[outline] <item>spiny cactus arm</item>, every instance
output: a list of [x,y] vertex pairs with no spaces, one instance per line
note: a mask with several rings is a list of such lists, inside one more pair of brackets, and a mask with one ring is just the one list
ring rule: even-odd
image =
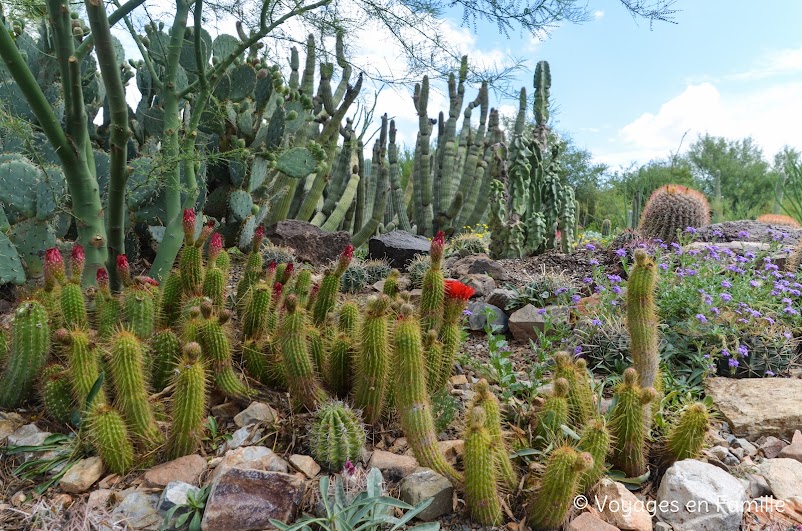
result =
[[342,69],[340,81],[337,88],[334,93],[333,98],[334,103],[336,104],[341,101],[345,93],[351,76],[352,68],[345,57],[344,44],[344,35],[342,31],[337,31],[335,50],[337,64]]
[[311,96],[313,90],[316,59],[315,48],[315,41],[313,33],[307,36],[307,50],[305,66],[303,71],[300,88],[303,93]]
[[[207,62],[203,56],[203,51],[201,39],[203,33],[197,29],[202,28],[203,19],[202,15],[203,5],[203,0],[195,0],[194,13],[194,25],[195,31],[193,32],[194,42],[194,52],[198,79],[201,89],[206,89],[208,85],[205,71]],[[240,25],[238,22],[237,26],[238,32],[240,29]]]
[[392,197],[393,209],[398,218],[398,223],[400,228],[405,231],[412,232],[412,228],[407,215],[407,210],[404,198],[404,191],[401,186],[400,175],[400,169],[398,159],[398,147],[396,143],[396,130],[394,120],[391,119],[389,133],[388,159],[389,165],[388,174],[390,182]]
[[[112,257],[125,252],[124,240],[125,236],[125,188],[127,177],[128,107],[125,98],[125,92],[120,75],[120,70],[110,31],[110,22],[102,2],[98,0],[86,0],[85,5],[95,43],[95,50],[106,92],[110,116],[110,158],[107,212],[109,216],[107,222],[108,246],[111,251],[107,266],[113,290],[120,288],[116,273],[116,260]],[[135,0],[135,3],[143,0]]]
[[318,141],[321,145],[325,145],[337,138],[339,131],[340,125],[348,110],[356,99],[361,89],[363,81],[363,75],[360,73],[354,86],[349,85],[339,107],[337,107],[336,111],[326,123],[322,130]]
[[388,170],[386,164],[382,164],[377,177],[377,192],[375,196],[372,216],[359,231],[355,233],[352,239],[353,244],[358,247],[364,244],[375,232],[382,219],[387,198]]
[[[121,5],[115,1],[117,8],[112,14],[107,17],[108,26],[113,26],[119,21],[125,18],[127,21],[127,15],[146,1],[144,0],[131,0]],[[80,45],[76,47],[74,55],[80,62],[90,52],[94,44],[95,28],[92,26],[92,33],[84,38]],[[90,19],[90,28],[91,26],[91,17]],[[99,2],[97,6],[101,5]]]

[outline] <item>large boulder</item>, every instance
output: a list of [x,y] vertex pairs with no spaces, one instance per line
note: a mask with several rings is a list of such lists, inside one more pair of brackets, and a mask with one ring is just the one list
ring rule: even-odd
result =
[[747,499],[744,485],[739,480],[723,470],[711,464],[689,459],[675,463],[664,475],[657,493],[657,518],[671,525],[675,531],[738,531],[741,527],[741,523]]
[[770,242],[780,233],[787,234],[782,243],[792,245],[802,238],[802,230],[786,226],[769,224],[753,220],[740,220],[738,221],[729,221],[706,226],[698,229],[695,237],[696,241],[717,242]]
[[799,406],[799,397],[802,393],[802,380],[794,378],[761,378],[735,379],[723,377],[707,378],[705,383],[706,393],[711,398],[729,425],[735,436],[755,440],[762,436],[772,436],[789,439],[793,436],[795,430],[802,427],[802,410]]
[[295,252],[295,256],[298,261],[307,262],[317,266],[326,265],[337,259],[345,247],[352,242],[350,236],[346,231],[327,232],[310,223],[298,220],[284,220],[268,228],[265,235],[268,240],[273,244],[292,248]]
[[507,272],[500,263],[492,259],[487,254],[479,253],[458,260],[452,263],[449,267],[452,278],[458,278],[474,274],[485,274],[490,276],[496,281],[504,281],[509,279]]
[[373,259],[379,259],[386,258],[392,267],[402,270],[411,262],[416,254],[428,254],[430,247],[430,242],[427,238],[409,233],[401,230],[397,230],[377,236],[370,239],[369,244],[369,257]]
[[246,531],[273,528],[269,520],[274,519],[290,524],[295,517],[305,493],[306,483],[296,476],[278,472],[251,469],[231,468],[221,475],[212,483],[202,522],[202,530],[207,531],[226,531],[235,530]]

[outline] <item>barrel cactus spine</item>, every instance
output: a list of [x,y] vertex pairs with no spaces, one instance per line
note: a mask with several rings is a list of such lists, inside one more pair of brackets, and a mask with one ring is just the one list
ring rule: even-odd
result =
[[342,401],[326,401],[316,410],[310,429],[310,450],[316,461],[322,464],[332,472],[340,471],[349,459],[355,462],[366,442],[366,432],[356,413]]

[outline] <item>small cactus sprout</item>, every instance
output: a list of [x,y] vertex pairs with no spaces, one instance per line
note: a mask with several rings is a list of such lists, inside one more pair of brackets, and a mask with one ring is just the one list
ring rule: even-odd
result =
[[443,316],[443,307],[445,295],[445,287],[441,264],[442,257],[445,244],[445,234],[440,230],[432,240],[430,252],[431,264],[423,279],[421,296],[419,308],[421,329],[421,333],[424,334],[431,330],[439,331]]
[[197,239],[194,244],[197,247],[202,247],[203,245],[213,233],[215,227],[215,223],[212,219],[203,226],[201,230]]
[[27,398],[32,386],[40,371],[45,365],[50,344],[50,333],[46,310],[41,304],[35,301],[28,301],[20,304],[15,311],[14,318],[11,350],[0,381],[0,408],[10,409],[16,407]]
[[355,461],[366,442],[366,433],[356,413],[342,401],[327,401],[320,406],[315,413],[310,430],[310,450],[316,461],[324,465],[332,472],[340,471],[348,460]]
[[462,335],[461,322],[469,299],[475,294],[475,290],[469,286],[454,280],[445,280],[445,297],[443,311],[443,323],[439,332],[439,340],[442,345],[441,361],[436,373],[432,375],[434,383],[430,386],[430,390],[438,390],[444,387],[450,376],[453,366],[462,343]]
[[479,406],[484,410],[486,417],[485,425],[490,433],[499,481],[503,487],[510,491],[514,491],[518,485],[518,478],[509,455],[508,448],[502,434],[501,425],[501,413],[500,402],[484,378],[475,384],[474,390],[476,394],[472,406]]
[[59,285],[63,285],[66,281],[65,265],[61,254],[57,247],[46,249],[43,269],[45,285],[45,290],[50,291],[55,287]]
[[701,402],[696,402],[689,405],[683,410],[675,424],[671,427],[664,443],[664,450],[662,458],[663,466],[670,466],[674,462],[686,459],[693,459],[699,457],[704,445],[704,440],[710,426],[710,415],[705,404]]
[[454,484],[463,484],[463,477],[448,462],[438,446],[430,399],[426,390],[425,373],[425,364],[420,332],[420,325],[412,315],[414,309],[407,304],[400,308],[394,334],[395,358],[396,368],[394,375],[395,386],[394,391],[394,400],[401,417],[401,425],[414,454],[421,466],[429,467],[446,477]]
[[578,445],[579,450],[587,452],[593,457],[593,466],[586,470],[580,481],[579,492],[588,492],[594,487],[604,474],[606,470],[605,460],[610,448],[610,434],[605,423],[604,418],[592,418],[584,427],[580,434],[580,438]]
[[556,440],[561,432],[560,426],[564,424],[568,424],[569,418],[569,411],[567,398],[569,390],[569,382],[564,378],[558,378],[553,381],[553,390],[552,395],[546,398],[540,410],[536,413],[535,420],[535,440],[540,439],[541,446],[545,446]]
[[292,399],[296,405],[302,406],[308,410],[313,411],[321,401],[326,400],[326,395],[321,387],[316,374],[307,343],[305,316],[304,310],[298,307],[296,296],[291,294],[285,298],[284,305],[285,311],[278,330],[280,344],[280,348],[287,374],[287,381]]
[[177,364],[173,383],[175,387],[172,404],[171,429],[167,446],[167,452],[170,459],[175,459],[182,456],[191,454],[197,451],[203,431],[203,423],[206,406],[206,393],[207,389],[205,364],[201,359],[201,346],[196,343],[188,343],[184,346],[182,359]]
[[579,491],[579,482],[582,475],[593,466],[593,457],[587,452],[578,452],[570,446],[562,446],[555,449],[550,455],[546,464],[546,468],[529,505],[530,509],[529,522],[534,530],[551,530],[558,529],[564,522],[575,498]]
[[502,516],[496,482],[496,475],[497,471],[493,448],[494,441],[486,425],[487,419],[484,409],[479,406],[474,406],[468,412],[467,423],[464,436],[465,452],[464,456],[465,478],[465,500],[473,522],[487,526],[495,526],[501,524]]
[[356,359],[357,363],[354,400],[355,405],[362,410],[366,422],[371,425],[379,421],[385,406],[387,382],[390,368],[389,354],[390,350],[389,341],[388,313],[390,302],[386,296],[372,297],[368,300],[367,312],[363,320],[360,332],[359,348]]
[[87,421],[87,432],[92,445],[110,472],[120,475],[125,475],[132,469],[134,462],[134,450],[125,422],[119,412],[107,404],[97,404],[91,408]]
[[638,383],[638,376],[636,370],[630,367],[624,372],[623,380],[616,388],[613,408],[610,414],[610,432],[615,443],[612,449],[611,460],[614,468],[622,471],[629,477],[638,477],[646,472],[646,451],[647,423],[649,408],[644,407],[656,398],[656,391],[652,388],[642,388]]

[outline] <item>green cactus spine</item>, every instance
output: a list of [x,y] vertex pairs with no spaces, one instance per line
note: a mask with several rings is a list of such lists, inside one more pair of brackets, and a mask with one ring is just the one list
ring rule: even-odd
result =
[[580,439],[578,443],[578,449],[589,453],[593,458],[593,465],[585,471],[580,481],[579,491],[587,493],[595,486],[604,474],[606,470],[606,465],[605,461],[610,449],[611,440],[609,431],[603,418],[593,418],[585,425],[580,434]]
[[183,294],[188,297],[200,295],[202,292],[204,274],[202,252],[200,248],[193,246],[185,246],[182,250],[179,265]]
[[165,328],[155,333],[150,340],[151,362],[150,370],[151,378],[151,384],[154,391],[159,392],[163,390],[169,382],[170,376],[180,355],[181,345],[179,338],[171,329]]
[[90,409],[87,425],[87,432],[92,445],[110,472],[120,475],[125,475],[132,469],[134,461],[134,450],[126,424],[121,415],[111,406],[104,404],[97,404]]
[[314,369],[307,343],[307,330],[305,322],[305,312],[298,307],[297,298],[293,295],[288,295],[284,301],[285,311],[279,327],[279,336],[280,348],[287,375],[287,381],[291,397],[295,404],[302,406],[312,412],[320,402],[326,399],[326,395],[321,387]]
[[545,446],[554,441],[559,437],[560,432],[560,426],[569,422],[569,410],[567,397],[569,390],[569,382],[564,378],[558,378],[553,381],[553,390],[552,395],[546,398],[541,408],[537,413],[535,419],[536,424],[535,429],[535,438],[541,440],[541,446]]
[[73,328],[79,328],[88,329],[88,318],[82,289],[80,284],[70,282],[61,288],[60,297],[60,311],[64,325]]
[[[100,374],[100,356],[88,333],[81,329],[70,331],[63,329],[56,332],[55,336],[58,341],[66,345],[66,355],[73,396],[83,411],[87,399]],[[106,402],[106,397],[102,388],[94,399],[94,404],[101,404]]]
[[534,530],[551,530],[559,528],[566,518],[574,500],[579,491],[578,487],[581,475],[593,465],[593,457],[588,453],[584,452],[580,453],[568,446],[562,446],[555,449],[549,457],[539,485],[536,489],[530,504],[529,522]]
[[217,257],[215,261],[215,266],[221,270],[226,275],[228,275],[230,268],[230,256],[228,252],[224,249],[222,249]]
[[445,295],[445,284],[441,266],[441,261],[445,245],[445,234],[440,230],[432,240],[430,252],[431,262],[429,269],[424,273],[419,309],[421,329],[421,333],[425,334],[430,330],[439,331],[443,316],[443,307]]
[[335,269],[325,273],[315,300],[312,316],[312,320],[315,325],[320,327],[325,324],[328,314],[334,307],[337,294],[340,288],[340,281],[343,274],[350,264],[353,257],[354,247],[349,243],[341,254],[337,265]]
[[[658,326],[655,307],[655,288],[657,280],[657,268],[653,259],[649,257],[643,249],[636,249],[634,255],[635,263],[630,272],[627,284],[627,326],[631,339],[630,352],[633,362],[633,366],[640,378],[639,383],[642,387],[652,387],[660,393],[662,389],[662,379],[659,373]],[[652,406],[653,414],[659,406],[659,400],[655,400]],[[647,415],[646,429],[649,430],[652,415]]]
[[343,398],[351,391],[353,380],[352,370],[357,353],[354,343],[355,341],[359,318],[359,307],[355,302],[350,301],[342,304],[339,309],[338,324],[338,332],[331,342],[327,363],[327,367],[325,372],[327,385],[331,392],[337,396]]
[[44,368],[41,377],[41,395],[45,410],[52,419],[59,423],[66,424],[70,422],[71,416],[75,403],[71,394],[71,385],[68,372],[65,367],[57,364],[51,364]]
[[161,435],[155,422],[155,418],[150,404],[148,400],[148,389],[146,383],[142,344],[134,334],[125,330],[121,330],[112,339],[108,362],[109,367],[116,392],[116,405],[123,414],[135,437],[141,441],[149,448],[159,441]]
[[431,396],[443,386],[437,387],[440,379],[441,367],[443,364],[443,346],[438,340],[436,330],[430,329],[427,333],[423,334],[422,339],[423,348],[426,353],[426,372],[427,390]]
[[397,296],[400,290],[399,285],[400,272],[396,269],[393,269],[390,273],[385,280],[382,290],[383,293],[393,299]]
[[205,321],[198,330],[198,338],[204,355],[209,361],[207,367],[213,374],[216,387],[227,396],[245,398],[249,397],[249,390],[234,371],[232,363],[232,351],[226,327],[229,315],[225,310],[218,318],[212,315],[213,307],[210,301],[205,301],[201,307],[201,312]]
[[267,334],[268,330],[268,320],[272,303],[273,293],[272,287],[268,284],[264,282],[258,282],[251,286],[251,293],[242,320],[242,333],[244,338],[258,340]]
[[206,394],[207,388],[205,363],[201,360],[201,347],[196,343],[189,343],[184,346],[183,355],[176,367],[176,372],[173,382],[175,388],[172,399],[171,429],[167,445],[167,454],[170,460],[197,452],[203,432],[203,423],[206,406]]
[[430,400],[426,390],[425,373],[425,364],[421,340],[419,323],[412,316],[413,308],[406,304],[400,310],[394,333],[395,361],[396,368],[394,394],[395,405],[400,413],[402,427],[414,454],[421,466],[429,467],[447,478],[453,483],[462,484],[463,478],[447,461],[437,445],[437,438]]
[[315,370],[319,378],[324,377],[324,372],[327,366],[327,354],[323,336],[320,331],[315,327],[309,327],[307,330],[307,338],[309,351],[314,365]]
[[339,472],[348,460],[355,461],[366,442],[366,432],[356,413],[342,401],[328,401],[321,405],[315,413],[310,430],[310,451],[315,460],[333,472]]
[[216,267],[208,269],[205,274],[202,289],[202,294],[211,300],[216,311],[222,310],[225,305],[225,299],[226,277],[223,271]]
[[479,406],[484,410],[486,417],[485,425],[491,437],[498,478],[503,487],[512,492],[518,487],[518,478],[508,452],[508,447],[503,437],[501,426],[501,410],[499,400],[491,390],[487,380],[481,379],[475,386],[474,390],[476,394],[472,405]]
[[181,312],[183,289],[183,283],[179,269],[173,269],[169,274],[163,284],[162,288],[160,314],[160,326],[172,326],[179,320]]
[[126,289],[123,295],[123,312],[130,329],[139,339],[144,341],[150,339],[154,332],[156,323],[156,302],[154,294],[146,287],[142,286],[132,287]]
[[479,406],[473,406],[468,412],[467,425],[464,436],[465,499],[472,521],[478,524],[486,526],[493,526],[500,525],[502,520],[501,508],[496,483],[496,465],[493,447],[494,441],[486,426],[487,416],[483,408]]
[[665,441],[662,459],[663,467],[668,466],[674,462],[686,459],[698,458],[703,448],[705,438],[710,426],[710,415],[705,404],[701,402],[696,402],[688,406],[680,415],[677,421],[670,429]]
[[582,426],[596,414],[595,397],[592,387],[591,380],[588,374],[586,361],[581,359],[574,362],[570,354],[564,351],[556,353],[554,357],[556,367],[554,373],[554,378],[565,378],[568,383],[568,393],[567,398],[569,410],[569,419],[572,426],[578,427]]
[[268,361],[264,355],[262,346],[258,341],[251,339],[245,339],[242,345],[242,361],[244,366],[252,377],[261,382],[269,386],[269,370]]
[[656,391],[652,388],[644,388],[639,385],[637,372],[633,368],[629,368],[624,372],[623,381],[617,386],[614,397],[614,404],[610,413],[610,433],[615,442],[611,454],[611,461],[614,468],[622,471],[629,477],[638,477],[645,473],[647,468],[646,457],[646,440],[648,433],[649,410],[645,407],[656,398]]
[[295,282],[292,291],[298,299],[298,302],[301,307],[307,308],[312,288],[312,272],[308,269],[301,269],[295,277]]
[[361,325],[358,348],[354,396],[354,402],[357,407],[362,410],[365,421],[369,424],[373,424],[379,421],[385,408],[386,390],[388,384],[389,358],[390,347],[389,343],[388,312],[390,301],[385,295],[369,298],[366,314]]
[[445,280],[445,297],[443,307],[443,321],[439,333],[439,340],[442,346],[442,350],[440,358],[440,365],[434,378],[434,382],[430,386],[430,391],[442,389],[447,383],[451,373],[462,342],[462,334],[461,321],[468,301],[475,293],[474,289],[462,283],[452,280]]
[[35,380],[46,361],[49,348],[50,334],[46,310],[38,301],[27,301],[20,304],[14,313],[14,318],[11,350],[0,383],[0,407],[8,409],[16,407],[27,397]]

